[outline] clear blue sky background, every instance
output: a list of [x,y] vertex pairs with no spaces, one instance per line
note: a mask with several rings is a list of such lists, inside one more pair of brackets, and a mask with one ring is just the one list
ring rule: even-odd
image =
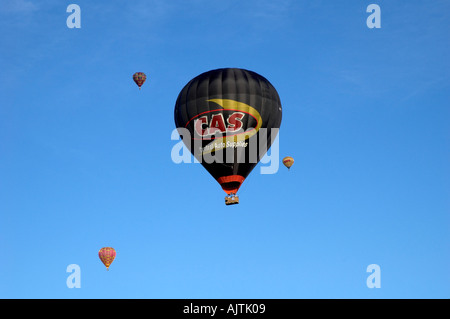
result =
[[[450,298],[450,155],[449,108],[450,94],[449,1],[350,1],[248,0],[59,1],[2,0],[0,10],[0,298]],[[174,127],[173,110],[177,94],[190,79],[207,70],[223,67],[238,67],[252,70],[268,78],[279,92],[283,106],[279,158],[291,154],[296,162],[289,173],[282,165],[276,174],[260,174],[261,162],[240,188],[240,205],[224,206],[224,192],[200,164],[174,164],[170,152],[177,142],[170,139]],[[67,6],[73,2],[81,6],[81,29],[66,28]],[[368,29],[366,7],[373,2],[381,7],[381,29]],[[107,272],[96,254],[102,246],[114,246],[118,256]],[[372,263],[381,266],[381,288],[368,289],[366,267]],[[81,269],[81,289],[66,287],[68,264],[78,264]],[[139,70],[149,77],[140,92],[130,77]]]

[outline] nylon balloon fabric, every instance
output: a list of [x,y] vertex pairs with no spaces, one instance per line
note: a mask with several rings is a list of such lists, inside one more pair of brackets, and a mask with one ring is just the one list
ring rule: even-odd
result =
[[116,252],[114,248],[110,247],[104,247],[100,249],[98,253],[100,259],[106,267],[108,271],[111,264],[114,260],[116,256]]
[[140,90],[142,85],[143,85],[146,80],[146,74],[142,72],[137,72],[133,74],[133,79],[134,81],[138,86]]
[[274,87],[267,79],[253,71],[236,68],[224,68],[209,71],[198,75],[186,84],[179,94],[175,106],[174,114],[175,124],[186,146],[195,157],[216,180],[227,194],[236,194],[241,185],[269,148],[281,125],[282,111],[280,98]]
[[284,157],[282,161],[285,166],[289,169],[290,169],[290,168],[294,163],[294,159],[292,157],[288,156],[286,157]]

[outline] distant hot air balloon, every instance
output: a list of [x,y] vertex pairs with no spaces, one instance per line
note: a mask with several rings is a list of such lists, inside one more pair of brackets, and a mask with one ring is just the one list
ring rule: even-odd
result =
[[116,256],[116,252],[114,248],[110,247],[104,247],[100,249],[98,254],[100,259],[106,267],[108,271],[109,269],[109,267],[115,258]]
[[141,87],[146,80],[146,76],[145,73],[141,72],[136,72],[133,76],[134,83],[135,82],[138,86],[140,90],[141,88]]
[[294,159],[292,157],[288,156],[284,158],[283,159],[283,163],[288,169],[289,171],[290,169],[290,168],[294,163]]
[[[225,199],[226,204],[237,204],[239,200],[236,193],[246,178],[271,146],[272,141],[278,132],[270,129],[278,129],[281,123],[282,111],[279,95],[270,82],[262,76],[252,71],[235,68],[223,68],[209,71],[201,74],[189,81],[178,95],[174,112],[175,124],[187,148],[192,152],[195,157],[216,180],[228,195]],[[184,136],[188,132],[191,136]]]

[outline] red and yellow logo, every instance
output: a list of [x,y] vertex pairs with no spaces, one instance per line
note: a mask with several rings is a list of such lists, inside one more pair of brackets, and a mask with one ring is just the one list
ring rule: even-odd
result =
[[[219,109],[213,109],[199,114],[190,119],[186,125],[186,128],[193,120],[194,132],[193,140],[212,140],[203,149],[202,153],[204,154],[219,150],[231,146],[236,147],[237,143],[241,143],[256,134],[262,126],[262,117],[256,109],[245,103],[229,99],[209,99],[208,102],[214,102],[223,108]],[[249,127],[245,128],[243,123],[257,123]],[[246,117],[250,117],[254,121],[250,121]]]

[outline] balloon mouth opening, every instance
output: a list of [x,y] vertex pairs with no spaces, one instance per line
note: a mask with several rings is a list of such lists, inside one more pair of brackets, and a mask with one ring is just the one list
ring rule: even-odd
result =
[[232,175],[228,176],[224,176],[217,179],[222,188],[228,195],[231,194],[236,194],[240,187],[243,182],[244,182],[245,178],[239,175]]

